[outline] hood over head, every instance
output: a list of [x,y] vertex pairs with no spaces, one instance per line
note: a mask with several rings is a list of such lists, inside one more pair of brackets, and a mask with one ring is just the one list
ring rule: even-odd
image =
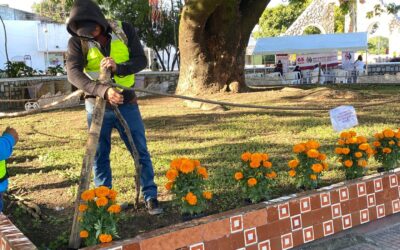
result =
[[67,24],[67,30],[72,36],[85,37],[91,37],[90,32],[94,30],[96,24],[100,25],[103,31],[107,33],[111,31],[111,29],[106,19],[99,6],[91,0],[75,0],[70,13],[69,20]]

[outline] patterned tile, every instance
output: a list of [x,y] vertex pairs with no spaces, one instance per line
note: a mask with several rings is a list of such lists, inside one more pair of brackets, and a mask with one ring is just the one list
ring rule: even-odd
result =
[[390,175],[389,178],[390,188],[393,188],[398,186],[398,180],[396,175]]
[[271,240],[265,240],[267,241],[260,242],[258,245],[258,250],[271,250],[270,241]]
[[279,213],[279,218],[280,220],[283,219],[290,217],[289,203],[285,203],[280,205],[279,205],[278,209]]
[[365,183],[358,183],[357,186],[358,197],[361,197],[366,195],[367,194],[366,185]]
[[400,212],[400,201],[398,198],[397,200],[393,200],[392,203],[392,207],[393,213],[395,213]]
[[304,228],[303,231],[303,237],[304,243],[306,243],[314,240],[314,231],[313,226],[309,226],[311,227]]
[[384,204],[380,204],[382,205],[378,205],[376,208],[377,218],[381,218],[385,216],[385,208]]
[[234,216],[230,218],[230,221],[231,233],[234,233],[239,232],[243,230],[243,216],[241,215],[237,216]]
[[202,250],[206,249],[204,247],[204,243],[198,243],[190,246],[190,250]]
[[311,206],[310,197],[305,197],[307,198],[302,198],[300,201],[300,209],[301,213],[305,213],[311,211]]
[[330,193],[321,193],[320,195],[321,203],[321,207],[325,207],[331,205],[330,197]]
[[382,178],[377,178],[379,179],[375,179],[374,182],[374,190],[375,192],[379,192],[383,190],[383,187]]
[[301,215],[299,215],[291,217],[291,223],[292,231],[294,231],[298,230],[302,228],[302,222]]
[[333,219],[337,218],[341,216],[341,204],[339,203],[337,204],[335,204],[331,206],[332,213],[332,217]]
[[346,214],[348,215],[344,215],[342,218],[343,230],[347,229],[352,227],[352,221],[351,214]]
[[365,210],[361,210],[360,213],[360,222],[361,224],[369,222],[369,210],[367,209],[363,209]]
[[324,236],[327,236],[333,234],[334,232],[333,220],[331,220],[324,222],[323,225]]
[[246,247],[250,245],[254,244],[258,242],[257,237],[257,232],[256,228],[252,228],[244,231],[245,243]]
[[347,187],[343,187],[345,188],[341,188],[339,192],[340,202],[347,201],[349,198],[349,192]]
[[371,207],[375,206],[376,204],[376,197],[374,193],[373,194],[369,194],[367,197],[367,202],[368,208]]
[[281,237],[281,245],[283,250],[284,250],[288,249],[293,248],[293,240],[292,233],[287,234],[283,235]]

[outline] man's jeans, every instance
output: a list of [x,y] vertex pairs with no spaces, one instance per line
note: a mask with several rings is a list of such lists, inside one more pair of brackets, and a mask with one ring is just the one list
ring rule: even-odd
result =
[[[157,197],[157,187],[154,182],[154,173],[149,153],[147,149],[145,131],[140,112],[137,104],[123,104],[118,107],[122,115],[128,124],[136,147],[140,157],[140,161],[142,168],[140,179],[143,194],[145,201]],[[96,186],[102,186],[112,187],[112,178],[110,164],[111,138],[111,133],[113,128],[117,129],[121,137],[128,149],[130,149],[127,137],[122,126],[119,122],[115,114],[112,109],[106,108],[97,149],[93,168],[94,170],[94,181]],[[95,99],[91,98],[92,99],[86,99],[85,104],[87,115],[88,127],[90,126],[94,107]],[[128,159],[126,160],[132,162],[132,167],[134,166],[133,159]]]

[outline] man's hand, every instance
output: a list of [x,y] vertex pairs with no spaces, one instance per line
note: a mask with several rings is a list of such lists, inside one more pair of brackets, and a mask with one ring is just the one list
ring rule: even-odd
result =
[[19,138],[19,136],[17,132],[14,128],[9,127],[8,126],[4,132],[5,133],[9,134],[14,138],[15,144],[18,142]]
[[111,73],[115,73],[117,69],[117,66],[114,60],[110,57],[106,57],[102,59],[100,66],[104,68],[110,69],[113,72]]
[[108,88],[106,94],[106,100],[112,105],[116,106],[120,104],[123,104],[124,99],[122,94],[120,92],[113,88]]

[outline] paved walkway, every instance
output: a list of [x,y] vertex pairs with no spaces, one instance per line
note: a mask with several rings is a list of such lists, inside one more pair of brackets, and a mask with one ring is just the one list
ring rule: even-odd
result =
[[299,250],[306,250],[310,249],[315,250],[400,250],[400,214],[395,214],[376,221],[347,230],[341,232],[335,235],[318,240],[294,249]]

